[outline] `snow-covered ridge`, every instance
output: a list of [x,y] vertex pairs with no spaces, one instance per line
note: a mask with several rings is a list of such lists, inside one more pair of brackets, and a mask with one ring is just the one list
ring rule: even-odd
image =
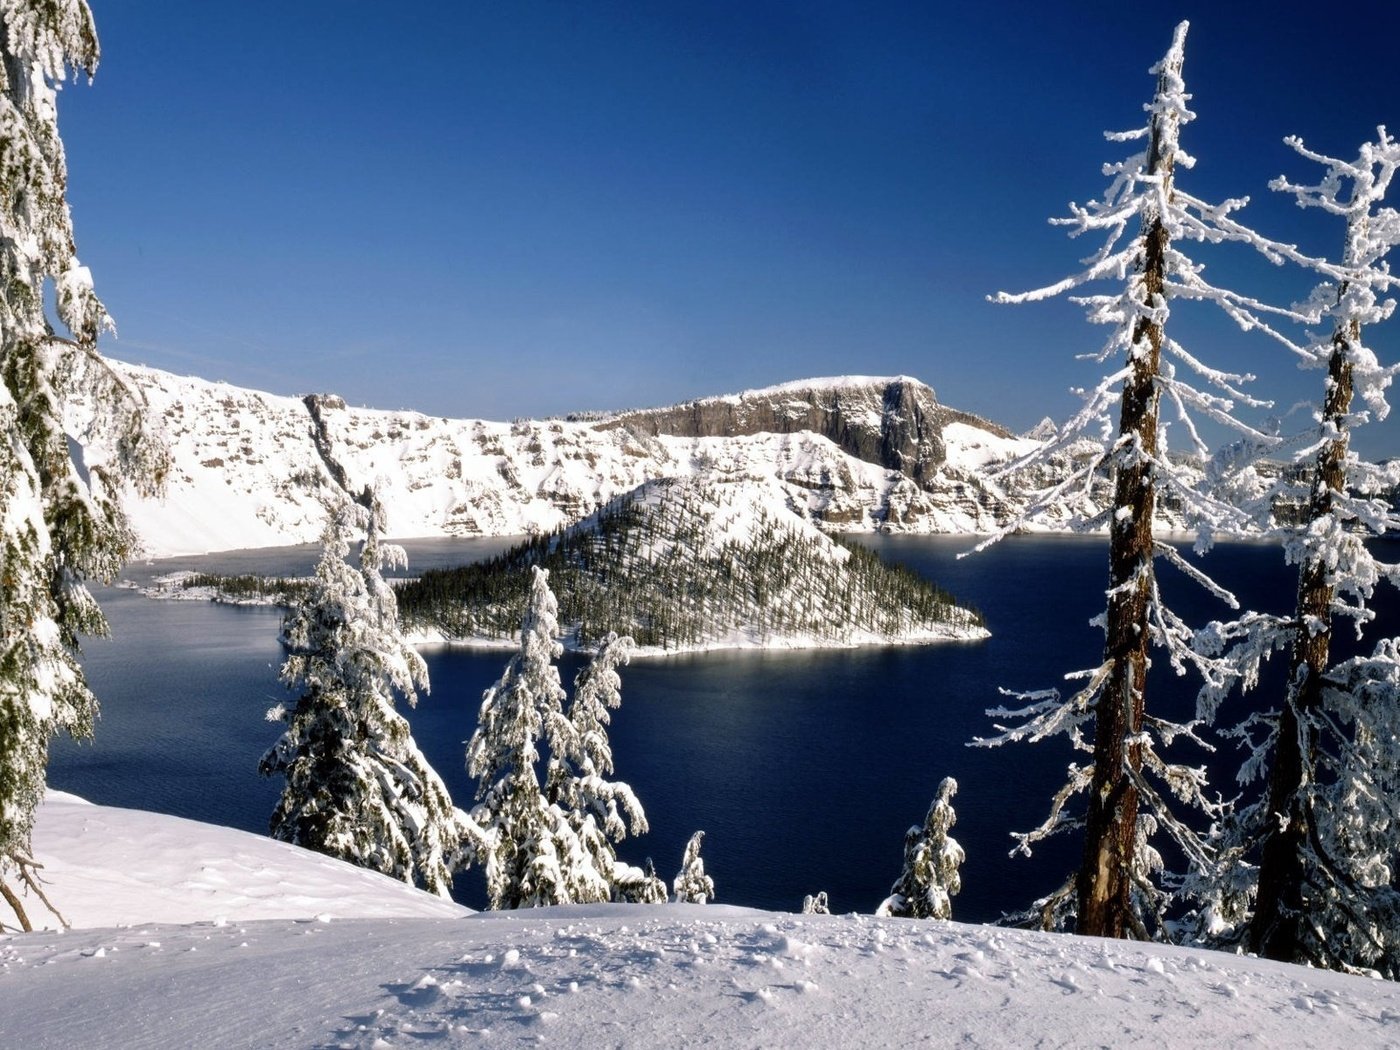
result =
[[905,383],[920,384],[919,379],[905,375],[889,376],[846,375],[829,377],[817,377],[795,380],[760,388],[749,389],[736,394],[722,395],[698,399],[698,403],[722,401],[735,402],[753,398],[766,398],[774,395],[817,390],[844,390],[877,387],[883,388],[894,384]]
[[700,399],[675,406],[621,414],[599,422],[601,428],[623,426],[659,436],[690,437],[812,433],[826,438],[850,456],[897,471],[926,488],[938,478],[948,457],[944,431],[949,424],[962,423],[1003,441],[1015,439],[1003,427],[939,404],[932,388],[910,377],[860,377],[802,380],[744,394]]
[[[1400,1020],[1400,984],[1172,946],[1031,933],[937,921],[765,913],[716,905],[604,905],[473,915],[410,888],[294,847],[265,842],[278,859],[266,867],[247,848],[254,836],[153,814],[80,805],[51,798],[40,808],[35,847],[50,879],[47,891],[75,919],[73,932],[0,936],[0,1045],[42,1050],[80,1046],[390,1046],[536,1042],[562,1047],[694,1045],[838,1047],[964,1044],[981,1047],[1114,1045],[1176,1047],[1257,1045],[1356,1050],[1394,1045]],[[326,902],[326,866],[395,887],[425,910],[390,917],[387,895],[348,883],[338,901]],[[164,886],[161,895],[140,896],[142,886]]]
[[739,396],[589,420],[490,421],[449,419],[412,412],[352,408],[333,395],[284,397],[115,362],[162,422],[174,455],[165,501],[126,498],[131,516],[151,556],[311,542],[319,535],[322,513],[314,495],[315,482],[342,481],[352,488],[378,483],[394,534],[405,536],[466,536],[538,533],[568,525],[649,480],[700,475],[767,476],[780,482],[793,509],[828,526],[856,531],[884,528],[930,532],[987,532],[1007,521],[1013,508],[980,478],[983,464],[1021,454],[1033,445],[992,424],[938,404],[931,389],[907,377],[802,381]]

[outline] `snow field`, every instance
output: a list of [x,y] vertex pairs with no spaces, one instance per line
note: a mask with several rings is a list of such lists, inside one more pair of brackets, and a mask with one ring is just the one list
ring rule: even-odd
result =
[[53,897],[74,920],[74,931],[0,935],[0,1046],[44,1050],[84,1048],[505,1046],[543,1043],[557,1047],[798,1046],[810,1049],[914,1045],[989,1047],[1385,1047],[1400,1043],[1400,985],[1204,951],[929,921],[764,913],[719,905],[599,905],[474,914],[375,874],[257,836],[150,813],[93,806],[52,792],[40,810],[35,844]]
[[1400,1006],[1394,985],[1205,953],[916,920],[879,920],[857,916],[785,916],[710,905],[610,905],[438,919],[240,922],[223,925],[156,926],[19,937],[0,942],[0,983],[8,1007],[0,1018],[0,1042],[31,1047],[322,1046],[369,1048],[428,1045],[689,1046],[893,1047],[921,1043],[985,1047],[1164,1046],[1358,1047],[1395,1045]]
[[[172,816],[89,804],[75,796],[50,790],[40,808],[33,841],[49,896],[74,928],[156,922],[175,923],[345,916],[370,917],[461,916],[469,910],[378,874],[265,837]],[[57,921],[36,901],[28,908],[32,922],[57,929]]]

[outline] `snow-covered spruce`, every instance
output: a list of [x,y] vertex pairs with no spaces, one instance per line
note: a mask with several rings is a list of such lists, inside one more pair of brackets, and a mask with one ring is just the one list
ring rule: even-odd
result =
[[905,837],[903,870],[891,889],[891,895],[879,905],[876,912],[878,916],[948,919],[952,917],[951,898],[961,890],[961,881],[958,869],[965,859],[964,849],[948,833],[957,820],[951,801],[957,790],[957,782],[949,776],[941,782],[923,826],[910,826]]
[[[666,899],[664,886],[651,870],[640,870],[617,860],[612,844],[631,830],[639,833],[648,827],[640,804],[627,784],[605,780],[612,771],[612,757],[606,734],[608,710],[619,705],[620,680],[615,669],[631,649],[630,639],[609,637],[576,681],[574,700],[567,715],[556,659],[563,651],[558,639],[557,600],[549,587],[547,571],[534,566],[525,613],[520,626],[520,649],[509,661],[501,678],[484,692],[476,729],[466,750],[467,771],[478,781],[473,818],[487,838],[466,859],[484,867],[491,909],[501,909],[622,900],[653,902]],[[541,745],[548,747],[548,797],[541,789],[536,767],[542,758]]]
[[[444,785],[416,746],[405,718],[394,709],[396,694],[412,704],[428,686],[425,663],[400,633],[393,592],[380,573],[386,564],[402,563],[402,549],[380,543],[383,511],[371,497],[369,509],[342,498],[329,503],[321,557],[307,597],[288,614],[283,631],[289,654],[280,674],[286,687],[301,693],[291,710],[280,704],[268,711],[268,720],[285,723],[286,729],[258,765],[263,775],[285,775],[286,783],[269,825],[272,836],[386,874],[444,897],[450,894],[452,872],[462,851],[488,841],[467,815],[455,809]],[[360,529],[366,530],[357,568],[347,562],[352,540]]]
[[681,868],[673,881],[673,890],[676,904],[706,904],[715,899],[715,886],[713,878],[705,872],[704,861],[700,854],[702,842],[705,833],[701,830],[694,833],[688,841],[684,851]]
[[519,618],[523,569],[534,564],[548,568],[560,594],[561,618],[569,643],[587,649],[612,632],[629,635],[642,647],[677,650],[753,645],[771,646],[880,644],[985,638],[981,616],[912,572],[887,565],[866,549],[836,541],[790,509],[781,486],[769,478],[747,477],[727,479],[678,478],[649,483],[565,532],[536,538],[491,561],[455,569],[428,572],[399,590],[407,628],[454,639],[511,637]]
[[[1275,439],[1237,419],[1237,405],[1264,407],[1241,390],[1248,376],[1230,375],[1203,364],[1166,333],[1173,302],[1199,300],[1216,305],[1242,327],[1277,336],[1269,317],[1301,317],[1205,282],[1200,266],[1181,251],[1182,241],[1244,243],[1274,261],[1303,261],[1294,249],[1265,240],[1232,218],[1243,199],[1211,206],[1184,191],[1176,174],[1194,162],[1180,147],[1180,127],[1193,118],[1181,74],[1187,24],[1182,22],[1164,59],[1153,70],[1158,82],[1145,127],[1108,137],[1113,141],[1143,140],[1147,149],[1107,168],[1113,178],[1103,198],[1060,220],[1073,234],[1101,234],[1105,241],[1081,272],[1035,292],[994,297],[1002,303],[1027,303],[1107,281],[1114,289],[1076,299],[1087,307],[1090,321],[1111,326],[1109,338],[1093,359],[1122,358],[1084,397],[1084,405],[1050,442],[1013,467],[1010,475],[1036,468],[1083,441],[1098,441],[1102,452],[1068,477],[1048,486],[1031,502],[1024,519],[1033,520],[1068,502],[1083,506],[1077,529],[1109,528],[1110,580],[1104,617],[1105,647],[1099,665],[1070,676],[1084,683],[1066,700],[1056,689],[1022,694],[1023,707],[990,712],[1010,723],[983,744],[1038,740],[1061,733],[1093,758],[1090,766],[1073,765],[1045,823],[1019,838],[1023,850],[1056,831],[1082,826],[1086,844],[1079,872],[1036,907],[1044,921],[1094,935],[1160,937],[1166,897],[1156,878],[1162,862],[1148,840],[1157,828],[1170,832],[1189,867],[1208,867],[1209,852],[1167,803],[1172,796],[1190,808],[1214,813],[1202,769],[1167,762],[1163,749],[1174,737],[1194,737],[1193,726],[1167,723],[1147,713],[1145,687],[1150,648],[1156,645],[1179,674],[1193,668],[1209,683],[1228,673],[1191,647],[1192,632],[1160,598],[1155,563],[1161,557],[1232,606],[1237,602],[1153,535],[1158,503],[1173,501],[1205,550],[1217,531],[1244,528],[1247,516],[1202,484],[1203,470],[1185,470],[1168,449],[1164,399],[1198,461],[1209,451],[1195,428],[1197,417],[1231,428],[1255,445],[1268,446]],[[1101,512],[1089,496],[1101,468],[1114,478],[1111,504]],[[1072,819],[1065,809],[1072,796],[1086,795],[1084,817]],[[1206,389],[1189,384],[1179,370],[1199,376]]]
[[[612,750],[606,733],[611,711],[619,708],[621,680],[616,667],[627,662],[634,645],[630,638],[610,633],[601,643],[592,659],[576,676],[568,710],[568,730],[552,737],[546,784],[549,803],[563,811],[568,824],[595,869],[609,886],[609,898],[637,903],[666,902],[666,886],[650,868],[640,869],[618,860],[614,845],[629,833],[644,834],[649,828],[641,802],[627,783],[606,779],[614,773]],[[593,898],[579,897],[578,902],[588,902]]]
[[[86,269],[77,260],[66,192],[66,161],[57,126],[56,89],[71,69],[92,75],[100,53],[90,12],[84,0],[6,0],[0,7],[0,338],[0,595],[0,890],[23,928],[29,923],[18,892],[42,898],[29,848],[33,818],[44,788],[49,741],[57,732],[90,736],[98,707],[77,660],[79,636],[106,633],[106,622],[85,584],[90,578],[110,582],[133,549],[134,537],[120,502],[120,490],[129,483],[153,495],[165,471],[165,450],[147,430],[142,401],[96,352],[99,331],[111,325]],[[46,316],[45,296],[51,294],[56,318],[72,338],[57,335]],[[69,441],[82,448],[76,461]]]
[[[1392,977],[1400,975],[1400,904],[1392,884],[1400,853],[1395,785],[1400,776],[1400,755],[1396,751],[1395,644],[1382,639],[1371,656],[1331,668],[1330,645],[1336,617],[1351,618],[1359,632],[1372,615],[1367,606],[1379,581],[1400,576],[1400,566],[1380,564],[1366,544],[1369,538],[1400,527],[1400,518],[1378,493],[1394,485],[1392,474],[1360,460],[1349,448],[1352,428],[1389,414],[1385,395],[1397,366],[1382,366],[1365,341],[1365,328],[1389,318],[1396,304],[1385,296],[1397,283],[1385,259],[1400,241],[1400,214],[1382,204],[1400,163],[1400,145],[1381,128],[1351,162],[1323,156],[1290,139],[1296,152],[1326,169],[1315,185],[1275,179],[1274,189],[1293,195],[1300,207],[1314,208],[1345,221],[1341,263],[1315,262],[1322,278],[1310,305],[1331,330],[1292,350],[1305,366],[1326,372],[1312,426],[1293,439],[1295,470],[1259,490],[1251,506],[1258,528],[1282,542],[1288,562],[1298,566],[1297,604],[1292,618],[1251,614],[1201,632],[1198,644],[1212,655],[1224,651],[1231,674],[1208,688],[1205,702],[1212,707],[1234,685],[1250,690],[1257,680],[1260,661],[1276,649],[1290,650],[1284,697],[1275,716],[1254,716],[1234,732],[1253,747],[1239,778],[1256,795],[1219,828],[1217,863],[1187,887],[1198,907],[1199,938],[1216,945],[1240,945],[1268,957],[1334,967],[1378,969]],[[1280,520],[1279,504],[1295,505],[1298,513]],[[1255,470],[1245,459],[1243,477]]]
[[557,640],[557,601],[547,586],[547,573],[536,568],[520,632],[520,649],[509,661],[501,678],[484,692],[476,729],[466,748],[466,769],[478,782],[473,818],[491,837],[489,845],[469,859],[484,866],[490,907],[497,910],[565,903],[581,892],[593,899],[606,899],[607,886],[580,849],[572,849],[555,834],[563,825],[561,813],[546,802],[536,774],[540,741],[546,731],[563,732],[566,721],[562,707],[565,695],[554,660],[563,652]]

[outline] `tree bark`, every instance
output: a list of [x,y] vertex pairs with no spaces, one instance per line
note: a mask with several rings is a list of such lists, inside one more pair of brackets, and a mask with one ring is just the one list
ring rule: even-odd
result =
[[[1077,933],[1122,939],[1136,926],[1131,895],[1139,794],[1134,778],[1142,763],[1142,745],[1135,741],[1142,731],[1150,633],[1148,616],[1153,580],[1155,483],[1153,462],[1157,451],[1160,359],[1164,333],[1160,323],[1142,316],[1135,325],[1130,353],[1131,372],[1123,385],[1115,475],[1114,515],[1110,523],[1110,586],[1106,617],[1105,663],[1111,665],[1108,681],[1098,699],[1095,720],[1094,764],[1087,809],[1083,856],[1077,879]],[[1159,214],[1144,223],[1142,281],[1147,304],[1163,305],[1169,235]],[[1153,119],[1146,171],[1161,178],[1163,199],[1170,199],[1174,156],[1167,151],[1176,138],[1165,124],[1175,118],[1159,107]],[[1162,101],[1168,75],[1180,74],[1179,66],[1162,70],[1156,100]]]
[[[1297,628],[1291,653],[1287,692],[1278,727],[1275,760],[1270,775],[1267,826],[1261,855],[1256,904],[1248,932],[1249,950],[1268,958],[1299,962],[1312,961],[1306,946],[1308,855],[1313,820],[1309,788],[1315,781],[1316,743],[1313,728],[1315,714],[1322,706],[1322,678],[1328,667],[1335,591],[1320,552],[1312,552],[1300,567],[1296,610]],[[1336,428],[1336,436],[1317,453],[1305,527],[1332,515],[1335,494],[1346,486],[1347,424],[1353,393],[1353,371],[1348,348],[1360,338],[1359,324],[1353,320],[1334,334],[1322,420]]]
[[6,883],[0,881],[0,895],[10,906],[19,921],[21,930],[25,932],[32,932],[32,926],[20,899]]

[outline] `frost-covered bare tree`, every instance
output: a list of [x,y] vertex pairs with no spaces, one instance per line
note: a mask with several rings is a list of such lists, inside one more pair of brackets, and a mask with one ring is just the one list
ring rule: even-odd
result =
[[[1380,564],[1366,544],[1369,538],[1400,526],[1400,519],[1376,492],[1395,483],[1391,473],[1361,461],[1349,448],[1353,428],[1389,412],[1385,394],[1397,368],[1382,366],[1364,339],[1364,329],[1390,316],[1396,303],[1383,296],[1396,285],[1385,258],[1400,241],[1400,215],[1381,204],[1400,164],[1400,146],[1382,128],[1351,162],[1312,152],[1298,138],[1287,140],[1298,153],[1326,169],[1315,185],[1276,179],[1273,188],[1292,195],[1300,206],[1337,217],[1345,223],[1344,247],[1339,264],[1315,263],[1324,276],[1309,305],[1331,329],[1296,351],[1305,366],[1326,372],[1313,426],[1296,440],[1298,473],[1263,491],[1253,508],[1260,525],[1282,541],[1288,563],[1298,566],[1297,600],[1293,617],[1249,616],[1202,632],[1201,645],[1232,660],[1234,674],[1217,686],[1254,686],[1260,661],[1276,648],[1290,651],[1284,698],[1276,714],[1254,716],[1235,731],[1253,745],[1240,780],[1265,779],[1263,793],[1224,825],[1217,869],[1194,887],[1207,940],[1242,943],[1262,956],[1332,967],[1378,967],[1393,975],[1400,971],[1400,924],[1394,887],[1400,814],[1394,790],[1400,774],[1397,735],[1395,644],[1382,640],[1371,656],[1330,666],[1335,619],[1349,617],[1359,630],[1373,615],[1366,607],[1379,580],[1400,575],[1400,566]],[[1276,505],[1301,507],[1300,513],[1280,523],[1272,512]]]
[[[88,579],[111,581],[136,542],[119,502],[119,490],[128,483],[153,492],[163,480],[168,453],[146,425],[143,399],[103,363],[97,351],[98,334],[111,325],[86,269],[77,261],[66,191],[66,161],[57,126],[56,89],[69,71],[93,74],[100,54],[90,10],[84,0],[0,0],[0,494],[0,794],[0,891],[25,929],[29,923],[16,888],[40,895],[30,843],[34,814],[44,789],[49,741],[56,732],[90,736],[98,707],[77,660],[80,636],[105,634],[106,622],[86,586]],[[58,335],[45,312],[45,293],[52,293],[57,320],[69,335]]]
[[[425,663],[400,632],[393,591],[381,575],[385,567],[403,563],[403,549],[381,543],[382,510],[372,498],[368,509],[342,498],[329,504],[322,552],[308,597],[289,613],[283,632],[290,653],[282,669],[283,684],[301,694],[291,710],[280,704],[268,711],[268,720],[285,723],[286,729],[258,765],[264,775],[282,774],[287,781],[270,822],[271,836],[378,871],[445,897],[450,895],[452,873],[462,853],[489,840],[467,815],[454,807],[444,784],[419,750],[404,717],[395,708],[396,695],[413,704],[428,685]],[[347,561],[356,534],[364,535],[358,568]]]
[[[1060,829],[1082,828],[1084,853],[1077,873],[1059,890],[1037,904],[1043,921],[1098,936],[1160,936],[1165,895],[1156,881],[1161,862],[1149,839],[1159,828],[1171,833],[1192,866],[1209,860],[1198,837],[1174,814],[1168,797],[1211,813],[1203,769],[1168,762],[1163,749],[1177,737],[1195,737],[1195,724],[1171,723],[1147,712],[1146,687],[1151,648],[1156,645],[1179,675],[1193,669],[1213,683],[1226,673],[1191,647],[1192,631],[1160,598],[1155,565],[1164,560],[1233,606],[1232,597],[1155,536],[1154,516],[1167,499],[1197,533],[1199,550],[1209,546],[1215,531],[1241,526],[1244,514],[1212,494],[1199,465],[1209,451],[1195,423],[1200,417],[1237,431],[1251,444],[1268,447],[1274,439],[1237,418],[1240,406],[1264,407],[1242,389],[1251,378],[1211,369],[1167,333],[1173,303],[1199,301],[1217,305],[1240,326],[1284,338],[1269,324],[1270,315],[1295,315],[1207,282],[1201,266],[1182,251],[1183,242],[1247,243],[1274,262],[1302,259],[1294,249],[1265,240],[1232,218],[1244,199],[1211,205],[1185,192],[1176,176],[1195,162],[1180,146],[1180,128],[1193,118],[1182,76],[1187,23],[1182,22],[1155,73],[1158,86],[1144,128],[1108,136],[1111,141],[1144,141],[1145,150],[1106,168],[1112,179],[1104,197],[1057,221],[1075,234],[1100,234],[1105,240],[1079,273],[1038,291],[993,297],[1001,303],[1026,303],[1108,282],[1117,288],[1106,293],[1076,296],[1092,322],[1109,325],[1112,333],[1093,360],[1120,362],[1089,391],[1079,412],[1040,451],[1008,468],[1026,473],[1092,440],[1100,451],[1063,479],[1039,492],[1016,527],[1068,502],[1081,508],[1074,527],[1109,532],[1109,570],[1102,659],[1096,666],[1069,676],[1084,683],[1067,700],[1056,690],[1019,694],[1026,704],[1017,710],[997,709],[993,716],[1016,721],[982,744],[1035,741],[1060,733],[1092,757],[1088,765],[1073,764],[1044,824],[1019,838],[1021,851]],[[1187,435],[1187,457],[1168,455],[1170,415]],[[1106,473],[1112,493],[1103,511],[1095,488]],[[1070,817],[1069,800],[1082,793],[1087,797],[1083,817]]]
[[904,847],[904,866],[888,897],[877,908],[876,914],[882,916],[947,919],[952,917],[951,898],[961,890],[961,880],[958,869],[965,859],[964,849],[948,833],[957,820],[951,801],[957,790],[957,782],[948,776],[940,784],[922,827],[914,824],[906,833]]

